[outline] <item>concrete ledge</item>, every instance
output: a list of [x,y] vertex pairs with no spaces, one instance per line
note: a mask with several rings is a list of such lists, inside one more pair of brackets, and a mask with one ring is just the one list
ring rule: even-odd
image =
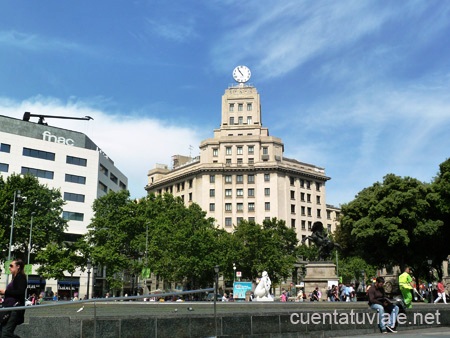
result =
[[[83,317],[71,316],[45,317],[34,311],[29,311],[29,321],[15,329],[17,334],[24,337],[49,338],[47,337],[63,338],[118,337],[123,338],[156,337],[160,338],[171,337],[215,337],[217,325],[217,337],[322,337],[359,336],[379,332],[376,322],[377,313],[363,304],[304,304],[300,303],[284,304],[219,304],[216,323],[209,304],[191,303],[195,311],[185,310],[186,303],[182,305],[183,309],[175,310],[175,306],[180,307],[180,304],[167,304],[150,308],[145,307],[146,312],[136,304],[129,303],[129,305],[116,305],[116,316],[101,315],[101,309],[96,309],[95,321],[88,309]],[[445,326],[450,327],[450,306],[421,304],[408,311],[406,315],[407,324],[399,326],[398,331],[430,327]],[[136,313],[132,315],[124,310],[136,306]],[[208,313],[201,313],[204,306]],[[159,313],[149,310],[160,309]],[[121,312],[127,315],[118,316]],[[375,321],[367,320],[373,317]]]

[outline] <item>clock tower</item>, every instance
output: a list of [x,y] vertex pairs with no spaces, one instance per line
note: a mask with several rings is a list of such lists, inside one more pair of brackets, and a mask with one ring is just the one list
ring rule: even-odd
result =
[[274,218],[285,220],[288,226],[295,229],[299,240],[308,234],[314,221],[328,219],[327,229],[333,230],[334,226],[331,222],[331,211],[327,210],[325,184],[328,179],[323,168],[313,165],[284,157],[284,144],[281,138],[269,135],[268,127],[263,127],[260,96],[256,88],[249,83],[251,72],[246,66],[237,66],[231,74],[237,83],[226,88],[222,97],[220,127],[214,130],[213,137],[205,139],[199,145],[200,155],[193,158],[177,155],[172,169],[165,165],[159,165],[148,172],[149,183],[146,187],[147,192],[159,194],[171,193],[182,198],[186,204],[193,202],[199,204],[209,217],[213,217],[219,227],[233,231],[233,225],[238,225],[243,219],[261,224],[264,220]]
[[221,128],[225,130],[236,130],[240,133],[247,133],[252,132],[253,129],[260,129],[262,126],[260,104],[260,97],[255,87],[248,85],[239,84],[239,85],[231,87],[225,90],[225,93],[222,98],[222,115]]

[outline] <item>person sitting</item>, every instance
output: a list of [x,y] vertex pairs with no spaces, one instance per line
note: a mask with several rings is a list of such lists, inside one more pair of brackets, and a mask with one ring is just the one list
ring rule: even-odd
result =
[[332,290],[333,301],[340,301],[339,292],[338,286],[335,285]]
[[[368,291],[369,303],[370,308],[378,312],[378,320],[380,331],[385,334],[388,331],[393,333],[397,332],[395,329],[396,321],[399,310],[398,306],[393,304],[385,297],[384,284],[384,277],[377,277],[375,284],[370,287]],[[386,326],[386,320],[384,317],[384,312],[390,313],[388,326]]]
[[224,293],[222,298],[222,302],[228,302],[229,299],[228,298],[226,293]]
[[319,291],[317,286],[311,294],[311,301],[319,301]]

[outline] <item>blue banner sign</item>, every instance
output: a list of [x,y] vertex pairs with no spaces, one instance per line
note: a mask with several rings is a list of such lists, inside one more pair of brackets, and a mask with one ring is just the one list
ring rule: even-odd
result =
[[248,291],[252,291],[252,282],[236,282],[234,283],[233,294],[233,298],[236,299],[245,299],[247,290]]

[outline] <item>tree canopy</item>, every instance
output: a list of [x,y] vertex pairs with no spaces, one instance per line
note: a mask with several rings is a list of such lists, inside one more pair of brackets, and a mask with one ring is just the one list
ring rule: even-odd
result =
[[353,281],[362,281],[367,284],[371,277],[376,276],[376,268],[372,265],[368,264],[365,260],[360,257],[349,256],[339,260],[339,276],[342,277],[343,282],[346,283]]
[[441,264],[440,264],[443,259],[447,258],[450,253],[448,242],[450,235],[450,159],[448,159],[440,164],[438,174],[434,179],[431,185],[433,193],[432,193],[430,198],[431,202],[431,213],[443,222],[443,223],[431,246],[432,250],[429,250],[433,255],[429,258],[433,258],[434,266],[438,271],[440,276],[442,277]]
[[430,249],[443,239],[439,237],[444,227],[444,223],[437,214],[432,212],[436,197],[430,184],[423,183],[416,179],[408,177],[401,177],[391,174],[384,176],[383,182],[378,182],[360,192],[353,201],[342,206],[342,217],[335,235],[336,240],[342,247],[345,256],[356,256],[361,257],[368,263],[378,267],[393,265],[398,265],[402,268],[406,265],[410,265],[419,270],[423,269],[424,263],[430,258],[442,261],[445,257],[432,257],[435,251]]
[[88,250],[93,262],[106,266],[107,278],[111,287],[120,287],[122,282],[120,278],[124,274],[139,274],[143,267],[149,267],[152,273],[167,282],[183,283],[185,288],[192,289],[211,286],[214,279],[214,266],[219,265],[221,273],[227,278],[233,278],[233,262],[242,273],[244,279],[252,280],[261,275],[262,271],[266,269],[275,282],[291,275],[296,256],[297,237],[294,230],[286,227],[285,222],[274,219],[265,221],[262,226],[245,220],[236,226],[233,233],[215,227],[213,218],[206,218],[206,213],[197,204],[193,203],[186,207],[182,199],[169,194],[159,195],[152,195],[136,201],[130,199],[128,192],[123,191],[110,193],[94,201],[94,216],[87,236]]
[[[16,258],[20,258],[27,264],[28,248],[30,235],[31,219],[33,217],[33,224],[31,242],[31,263],[36,263],[36,253],[44,251],[50,245],[60,245],[64,239],[64,232],[67,228],[67,221],[62,218],[62,207],[64,204],[60,191],[56,189],[51,189],[46,186],[39,183],[38,179],[30,175],[24,175],[24,176],[13,174],[5,180],[0,176],[0,221],[2,226],[0,228],[0,250],[1,260],[6,260],[8,256],[11,221],[14,204],[14,195],[16,195],[15,207],[14,226],[12,234],[12,257]],[[49,262],[40,260],[41,264]]]
[[[65,242],[63,237],[68,224],[61,216],[64,203],[59,190],[49,188],[30,175],[11,175],[6,180],[0,177],[0,259],[6,260],[8,253],[13,200],[16,193],[12,257],[27,260],[31,218],[33,222],[31,262],[41,264],[39,271],[45,277],[62,278],[66,272],[74,272],[77,267],[84,268],[88,256],[95,263],[106,267],[107,279],[112,289],[122,287],[124,274],[138,276],[144,267],[165,281],[182,283],[189,289],[211,286],[214,278],[214,266],[218,265],[226,280],[233,280],[233,262],[244,280],[253,280],[265,270],[276,284],[290,276],[298,256],[311,259],[318,252],[316,247],[298,246],[295,230],[287,227],[283,220],[265,220],[262,225],[243,220],[229,232],[216,227],[213,221],[195,202],[186,207],[183,200],[170,194],[148,196],[138,200],[131,199],[128,191],[110,192],[94,201],[94,215],[86,236],[76,243]],[[442,277],[441,263],[449,254],[447,240],[450,236],[450,158],[440,165],[439,172],[431,183],[424,183],[416,179],[388,174],[383,179],[358,193],[354,200],[342,206],[340,223],[334,236],[335,241],[342,246],[340,274],[349,279],[357,279],[363,269],[368,274],[376,267],[398,265],[402,268],[406,265],[412,266],[418,274],[426,275],[430,258]]]
[[294,230],[286,226],[285,221],[273,218],[270,220],[265,220],[262,225],[256,223],[243,220],[236,227],[232,235],[234,244],[232,254],[233,260],[242,272],[244,278],[252,280],[261,275],[263,271],[267,271],[274,284],[291,276],[294,264],[297,260],[296,250],[298,242],[296,234]]
[[151,272],[167,282],[182,282],[190,288],[211,285],[214,275],[214,266],[222,261],[220,250],[220,242],[225,233],[215,228],[212,219],[205,218],[206,214],[196,203],[186,207],[180,198],[175,198],[169,194],[161,195],[156,197],[152,195],[137,201],[131,200],[127,191],[111,192],[95,201],[94,206],[95,215],[89,227],[88,240],[90,254],[94,262],[99,263],[106,267],[107,279],[113,287],[120,287],[122,273],[130,275],[139,275],[143,267],[149,267]]
[[214,227],[214,220],[206,217],[206,213],[197,204],[193,203],[186,208],[181,198],[175,198],[169,194],[155,196],[150,196],[147,200],[147,212],[149,231],[148,254],[151,259],[148,264],[152,271],[167,281],[172,282],[184,281],[186,287],[191,289],[202,287],[211,286],[214,278],[214,265],[223,265],[224,260],[221,254],[222,242],[226,240],[227,233]]

